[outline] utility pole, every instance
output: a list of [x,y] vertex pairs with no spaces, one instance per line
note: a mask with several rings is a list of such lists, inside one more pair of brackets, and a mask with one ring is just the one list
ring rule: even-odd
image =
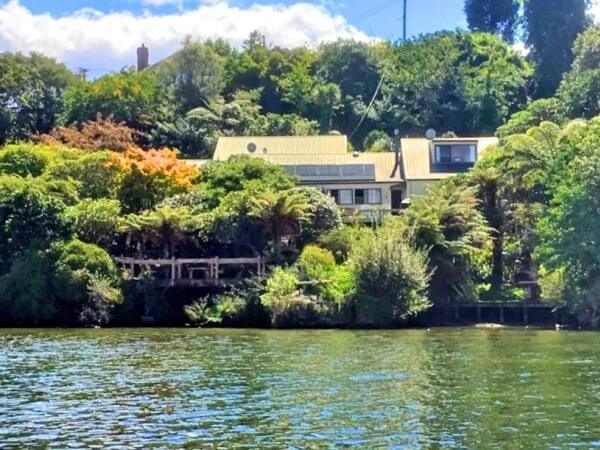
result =
[[407,0],[403,0],[403,42],[406,42],[407,36]]
[[89,69],[85,68],[79,68],[78,71],[78,73],[82,80],[85,81],[87,80],[87,74],[89,71]]

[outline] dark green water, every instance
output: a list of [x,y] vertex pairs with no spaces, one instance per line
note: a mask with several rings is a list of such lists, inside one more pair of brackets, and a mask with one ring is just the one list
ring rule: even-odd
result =
[[0,330],[0,448],[341,448],[472,448],[485,449],[586,448],[600,447],[600,334],[523,330],[494,330],[456,329],[389,331],[287,331],[162,329],[117,329],[113,330]]

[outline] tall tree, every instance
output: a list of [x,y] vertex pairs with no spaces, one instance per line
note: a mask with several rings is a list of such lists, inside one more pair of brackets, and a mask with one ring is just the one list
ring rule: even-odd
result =
[[76,80],[76,76],[72,73],[62,64],[50,58],[37,54],[26,56],[20,54],[2,53],[0,57],[0,144],[9,141],[26,140],[39,133],[48,133],[54,126],[63,106],[63,91]]
[[535,76],[537,84],[536,97],[549,97],[554,94],[564,73],[568,71],[574,59],[572,48],[576,38],[591,23],[587,11],[589,0],[528,0],[525,4],[526,42],[531,52],[531,58],[536,64],[536,72]]
[[519,0],[465,0],[465,11],[470,31],[476,31],[494,33],[499,35],[508,42],[513,42],[515,30],[518,20],[519,4]]

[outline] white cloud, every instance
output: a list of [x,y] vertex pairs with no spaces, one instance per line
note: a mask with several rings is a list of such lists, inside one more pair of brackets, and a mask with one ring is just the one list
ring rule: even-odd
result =
[[[88,67],[97,72],[118,69],[122,67],[135,64],[135,50],[142,41],[151,49],[151,63],[175,51],[186,36],[196,39],[203,39],[219,37],[227,39],[233,46],[240,46],[252,31],[257,30],[264,34],[269,43],[286,47],[302,45],[314,45],[339,38],[370,39],[367,35],[351,25],[341,16],[332,14],[322,6],[306,3],[297,3],[289,5],[267,5],[255,4],[246,8],[233,6],[225,1],[205,2],[192,9],[170,14],[159,15],[148,12],[136,15],[128,11],[105,13],[87,8],[68,15],[57,17],[50,14],[35,14],[15,0],[0,6],[0,50],[29,52],[36,51],[61,59],[74,68],[79,66]],[[169,0],[147,0],[155,3]]]

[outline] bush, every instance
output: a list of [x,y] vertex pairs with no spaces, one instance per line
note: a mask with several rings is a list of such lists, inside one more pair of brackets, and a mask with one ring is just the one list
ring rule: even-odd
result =
[[335,270],[335,260],[333,254],[329,251],[314,245],[308,245],[303,250],[297,262],[297,263],[301,276],[307,280],[323,280],[328,278],[331,272]]
[[357,244],[352,254],[351,259],[356,272],[356,305],[358,322],[373,325],[391,325],[427,309],[431,306],[427,296],[427,291],[429,282],[428,261],[425,251],[416,249],[414,245],[398,237],[390,236],[384,233],[373,233],[373,235]]
[[284,269],[278,266],[273,272],[267,281],[266,290],[260,298],[263,306],[270,316],[271,324],[276,327],[284,327],[314,325],[321,322],[326,311],[323,305],[316,301],[301,294],[298,288],[299,279],[296,273],[290,269]]
[[334,256],[337,263],[340,264],[348,260],[353,244],[361,238],[363,227],[345,225],[339,228],[334,229],[320,236],[318,240],[319,246],[330,251]]
[[24,177],[30,176],[37,177],[43,173],[48,163],[48,155],[42,151],[43,147],[39,147],[28,145],[18,145],[16,146],[10,146],[0,152],[0,173],[18,175]]
[[332,230],[339,228],[342,224],[341,211],[331,197],[312,187],[298,187],[290,190],[290,192],[301,195],[305,200],[305,202],[308,206],[308,214],[300,222],[300,238],[303,243],[314,242],[321,235]]
[[389,136],[384,131],[378,130],[373,130],[368,134],[364,140],[363,146],[363,150],[373,152],[383,152],[391,150],[391,140]]
[[49,324],[73,325],[78,324],[91,325],[107,323],[111,309],[122,300],[120,282],[114,262],[106,252],[95,246],[74,240],[67,242],[57,242],[47,250],[31,247],[15,260],[9,272],[0,279],[0,314],[11,323],[36,325]]
[[243,319],[246,307],[246,300],[235,293],[231,292],[211,297],[204,297],[194,302],[190,305],[184,306],[184,312],[192,324],[197,326],[214,325],[240,325]]
[[117,231],[120,213],[120,203],[116,200],[103,199],[97,200],[86,199],[69,209],[75,220],[75,226],[76,232],[80,239],[86,242],[95,244],[106,249],[110,247]]

